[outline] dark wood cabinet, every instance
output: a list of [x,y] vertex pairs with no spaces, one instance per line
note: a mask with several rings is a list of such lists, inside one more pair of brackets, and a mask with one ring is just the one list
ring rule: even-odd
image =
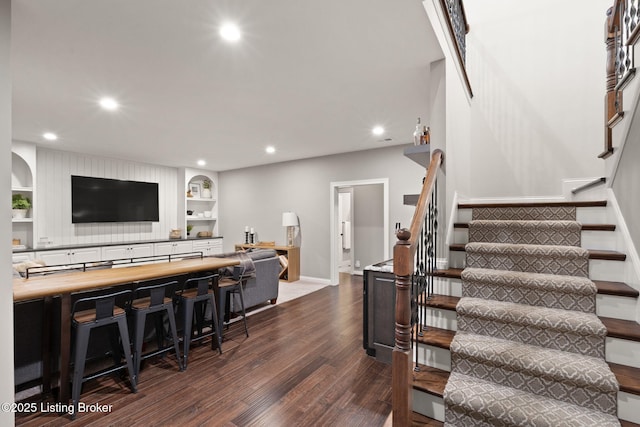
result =
[[387,363],[391,363],[392,353],[395,342],[395,277],[393,273],[392,261],[385,261],[364,269],[363,292],[363,345],[368,355],[374,356],[377,360]]

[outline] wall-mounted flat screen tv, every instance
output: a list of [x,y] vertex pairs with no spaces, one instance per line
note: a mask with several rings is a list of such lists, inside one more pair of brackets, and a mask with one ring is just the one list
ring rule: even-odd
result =
[[153,221],[159,221],[159,210],[158,183],[152,183],[71,175],[72,223],[128,222]]

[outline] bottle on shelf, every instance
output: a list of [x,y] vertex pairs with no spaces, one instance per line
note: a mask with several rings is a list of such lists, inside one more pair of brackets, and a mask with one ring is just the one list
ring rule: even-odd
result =
[[417,121],[417,122],[413,136],[414,140],[414,145],[418,146],[419,145],[421,144],[422,134],[421,120],[418,116]]
[[425,126],[423,126],[423,133],[422,140],[422,144],[429,144],[430,142],[430,131],[429,127]]

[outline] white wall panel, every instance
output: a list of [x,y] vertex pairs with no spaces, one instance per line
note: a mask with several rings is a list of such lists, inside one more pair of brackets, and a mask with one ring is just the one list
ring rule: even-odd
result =
[[[37,160],[38,177],[36,184],[39,195],[40,208],[36,220],[37,238],[45,237],[55,245],[86,244],[96,244],[161,239],[167,238],[170,230],[178,224],[176,202],[178,169],[173,168],[139,163],[46,149],[38,149]],[[71,224],[71,175],[77,175],[159,183],[159,222]]]

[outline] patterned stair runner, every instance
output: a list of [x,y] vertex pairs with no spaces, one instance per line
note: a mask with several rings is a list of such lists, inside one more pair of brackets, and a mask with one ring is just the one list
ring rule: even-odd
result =
[[474,208],[469,226],[469,243],[465,246],[467,267],[462,273],[462,296],[457,306],[457,333],[451,345],[452,370],[444,394],[446,426],[619,426],[617,411],[618,383],[604,359],[606,329],[595,313],[596,286],[589,278],[589,252],[580,246],[581,225],[575,221],[575,208],[562,206],[536,207],[496,207]]

